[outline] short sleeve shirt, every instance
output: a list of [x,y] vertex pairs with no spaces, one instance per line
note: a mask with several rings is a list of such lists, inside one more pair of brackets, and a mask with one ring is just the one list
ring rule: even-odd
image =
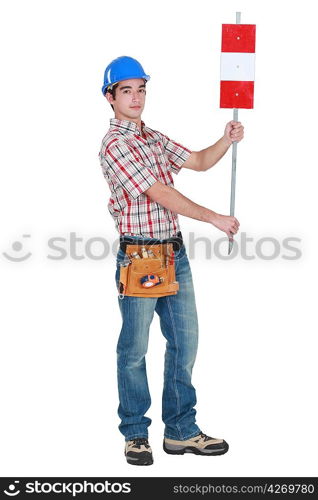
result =
[[161,133],[145,126],[145,122],[141,122],[142,132],[135,122],[113,118],[110,121],[110,127],[102,142],[99,156],[103,174],[109,186],[111,194],[108,205],[108,209],[114,220],[116,228],[121,235],[138,235],[150,238],[165,239],[175,235],[180,229],[178,215],[152,200],[144,192],[157,181],[169,186],[174,187],[172,173],[178,174],[182,166],[191,154],[190,150]]

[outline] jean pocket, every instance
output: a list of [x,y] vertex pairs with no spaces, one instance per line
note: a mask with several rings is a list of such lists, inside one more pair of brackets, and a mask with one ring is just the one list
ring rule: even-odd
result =
[[181,249],[174,252],[175,260],[177,261],[182,259],[186,255],[186,251],[184,243],[181,248],[179,248]]
[[121,264],[123,264],[128,263],[129,259],[129,258],[125,252],[121,249],[119,247],[116,257],[116,264],[118,268]]

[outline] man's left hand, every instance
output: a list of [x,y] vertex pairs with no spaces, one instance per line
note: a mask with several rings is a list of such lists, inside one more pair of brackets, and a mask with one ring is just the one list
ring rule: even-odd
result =
[[228,122],[225,128],[224,136],[230,144],[231,143],[235,141],[235,142],[239,142],[243,139],[244,135],[244,129],[243,125],[239,122],[233,120],[229,122]]

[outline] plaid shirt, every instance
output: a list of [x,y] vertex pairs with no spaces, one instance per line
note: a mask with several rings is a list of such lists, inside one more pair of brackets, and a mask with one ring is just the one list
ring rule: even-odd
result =
[[178,215],[150,199],[144,192],[157,181],[173,187],[172,173],[178,174],[183,164],[191,154],[190,150],[173,141],[161,133],[145,126],[142,120],[142,133],[134,122],[112,118],[110,122],[110,128],[103,139],[99,156],[103,174],[109,185],[111,193],[108,208],[115,222],[116,228],[120,234],[139,235],[150,238],[165,239],[175,235],[180,229]]

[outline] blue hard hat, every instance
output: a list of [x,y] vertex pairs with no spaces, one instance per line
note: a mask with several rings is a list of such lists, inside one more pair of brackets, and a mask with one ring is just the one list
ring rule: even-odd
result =
[[113,60],[106,68],[104,75],[104,84],[102,88],[102,93],[105,94],[107,87],[116,83],[120,81],[129,79],[140,78],[144,79],[148,81],[151,77],[148,75],[146,75],[140,63],[135,59],[131,57],[126,56],[122,56]]

